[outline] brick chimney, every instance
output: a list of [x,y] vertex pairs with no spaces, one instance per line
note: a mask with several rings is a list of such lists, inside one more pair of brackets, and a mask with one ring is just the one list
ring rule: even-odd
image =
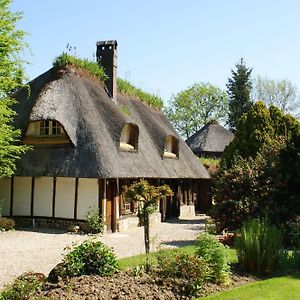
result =
[[116,101],[117,89],[117,45],[118,45],[116,40],[110,40],[108,41],[99,41],[96,43],[97,47],[96,55],[97,61],[104,69],[105,72],[108,77],[108,78],[105,83],[106,89],[109,96],[115,101]]

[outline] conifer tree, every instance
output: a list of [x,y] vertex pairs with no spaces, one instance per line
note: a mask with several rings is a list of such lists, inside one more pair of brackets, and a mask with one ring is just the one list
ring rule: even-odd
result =
[[252,69],[247,68],[243,58],[241,58],[240,62],[236,64],[236,70],[231,70],[232,77],[228,79],[227,91],[229,98],[229,111],[228,122],[231,130],[234,131],[236,130],[238,123],[241,117],[244,113],[248,112],[252,105],[250,96],[251,88],[251,80],[250,80]]
[[16,24],[21,18],[21,14],[11,12],[10,9],[11,0],[0,0],[0,178],[12,175],[15,170],[15,162],[21,153],[25,152],[28,147],[18,144],[18,139],[20,134],[19,130],[15,130],[12,121],[13,117],[15,114],[11,107],[16,101],[10,96],[15,90],[21,87],[23,79],[23,74],[22,61],[19,57],[20,52],[24,48],[25,44],[23,40],[25,33],[21,30],[16,29]]

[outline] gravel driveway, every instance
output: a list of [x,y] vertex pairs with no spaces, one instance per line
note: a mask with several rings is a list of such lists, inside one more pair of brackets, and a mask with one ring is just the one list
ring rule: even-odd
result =
[[[75,242],[79,243],[89,238],[87,235],[71,234],[64,231],[45,229],[41,229],[33,231],[32,229],[25,229],[6,232],[0,232],[0,288],[17,276],[27,271],[41,272],[47,275],[53,267],[61,261],[64,248],[70,246]],[[150,230],[152,245],[152,250],[168,247],[176,247],[187,244],[194,240],[200,231],[204,229],[204,224],[205,216],[197,216],[190,219],[173,220],[152,226]],[[106,233],[101,237],[97,237],[100,241],[113,248],[118,258],[144,253],[143,227],[139,227],[130,230],[125,233]]]

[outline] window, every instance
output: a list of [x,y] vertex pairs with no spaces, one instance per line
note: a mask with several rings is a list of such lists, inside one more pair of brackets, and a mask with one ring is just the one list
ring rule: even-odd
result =
[[62,126],[58,121],[52,120],[40,120],[38,121],[33,121],[29,122],[25,136],[23,139],[23,143],[28,144],[70,144],[70,139],[68,135]]
[[44,120],[39,122],[39,135],[42,136],[49,136],[47,135],[54,136],[59,136],[62,134],[62,130],[61,125],[56,121],[48,120]]
[[179,152],[179,141],[176,137],[169,135],[166,138],[165,143],[164,154],[164,158],[178,158]]
[[138,141],[139,129],[137,125],[136,124],[128,123],[129,124],[125,124],[121,133],[120,142],[120,149],[121,151],[130,152],[136,152],[138,147]]

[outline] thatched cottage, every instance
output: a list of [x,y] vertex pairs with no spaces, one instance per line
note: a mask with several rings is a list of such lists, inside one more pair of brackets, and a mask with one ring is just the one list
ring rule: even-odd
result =
[[216,121],[210,121],[203,127],[198,131],[186,140],[186,144],[190,147],[194,154],[200,157],[221,157],[223,153],[225,148],[234,138],[234,134],[222,126]]
[[17,100],[15,126],[22,129],[22,142],[33,146],[33,150],[27,152],[17,163],[17,170],[14,177],[0,180],[0,199],[4,199],[4,208],[3,215],[14,217],[18,222],[54,226],[65,226],[69,223],[84,220],[89,207],[97,208],[110,230],[126,229],[131,221],[136,219],[134,212],[136,208],[134,203],[125,203],[122,193],[123,186],[141,178],[146,178],[153,184],[168,183],[174,192],[174,196],[159,204],[162,219],[172,216],[179,216],[192,211],[196,201],[201,209],[205,210],[209,204],[206,194],[206,183],[209,176],[205,168],[201,165],[188,147],[172,127],[162,112],[153,108],[134,97],[121,94],[116,90],[116,60],[117,42],[113,41],[97,42],[97,57],[109,78],[105,85],[81,70],[71,67],[60,70],[51,69],[29,82],[30,89],[25,88],[16,94]]

